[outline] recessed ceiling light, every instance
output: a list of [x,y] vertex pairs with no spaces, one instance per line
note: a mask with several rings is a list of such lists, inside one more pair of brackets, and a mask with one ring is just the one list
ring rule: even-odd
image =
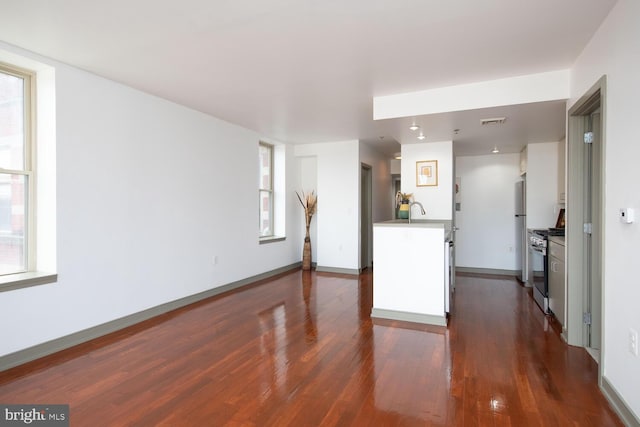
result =
[[394,158],[398,160],[401,160],[401,152],[397,152],[394,154]]
[[410,130],[414,131],[419,129],[420,128],[417,124],[413,123],[409,128]]
[[498,150],[497,146],[494,146],[493,150],[491,151],[494,155],[495,154],[499,153],[499,148]]
[[425,138],[425,136],[421,131],[417,138],[420,140],[424,140]]

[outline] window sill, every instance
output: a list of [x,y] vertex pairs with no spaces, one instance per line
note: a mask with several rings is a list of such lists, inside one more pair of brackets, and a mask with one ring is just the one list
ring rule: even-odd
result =
[[35,272],[29,272],[0,276],[0,292],[3,292],[18,289],[57,282],[57,274],[53,273]]
[[260,245],[270,243],[278,242],[286,240],[286,237],[278,236],[271,236],[267,237],[263,237],[259,239],[259,243]]

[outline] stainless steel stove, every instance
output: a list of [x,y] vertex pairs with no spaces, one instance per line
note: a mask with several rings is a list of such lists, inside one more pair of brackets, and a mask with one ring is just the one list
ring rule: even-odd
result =
[[548,280],[548,260],[547,255],[548,235],[564,235],[564,228],[552,228],[550,229],[528,229],[528,250],[529,254],[528,271],[528,284],[533,287],[533,296],[537,304],[545,314],[549,313],[549,306],[548,299],[549,295]]

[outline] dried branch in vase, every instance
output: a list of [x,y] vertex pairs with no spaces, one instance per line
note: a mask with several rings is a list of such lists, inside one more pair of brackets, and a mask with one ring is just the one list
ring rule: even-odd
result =
[[403,201],[407,201],[409,202],[413,199],[413,194],[411,193],[403,193],[399,190],[396,194],[396,207],[398,207]]
[[309,228],[311,220],[316,211],[317,205],[317,196],[314,191],[305,194],[303,190],[302,197],[297,191],[296,194],[299,200],[305,211],[306,225],[307,229]]

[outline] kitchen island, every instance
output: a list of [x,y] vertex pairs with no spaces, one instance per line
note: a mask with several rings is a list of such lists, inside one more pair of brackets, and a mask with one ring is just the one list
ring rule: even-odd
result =
[[393,220],[374,224],[373,231],[373,299],[372,318],[380,318],[443,326],[447,324],[446,310],[448,291],[447,281],[448,267],[445,263],[448,256],[449,241],[451,237],[451,220],[414,220],[410,223],[406,220]]

